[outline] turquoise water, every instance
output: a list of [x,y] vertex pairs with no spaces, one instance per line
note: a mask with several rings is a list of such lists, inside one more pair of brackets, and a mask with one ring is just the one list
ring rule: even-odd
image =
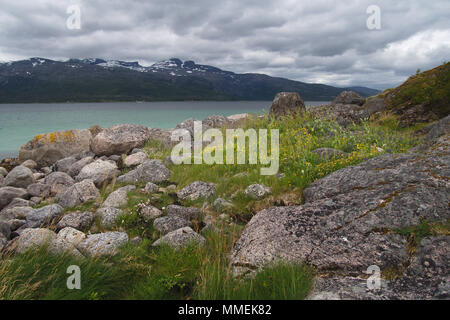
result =
[[[71,129],[85,129],[97,124],[106,127],[117,124],[129,123],[143,125],[148,127],[169,129],[174,127],[182,121],[191,118],[201,120],[210,115],[222,115],[226,116],[241,113],[259,113],[264,109],[268,111],[271,105],[271,101],[196,102],[131,102],[103,103],[63,103],[41,104],[0,104],[0,158],[17,156],[19,147],[38,134]],[[325,102],[307,102],[308,105],[319,105]]]

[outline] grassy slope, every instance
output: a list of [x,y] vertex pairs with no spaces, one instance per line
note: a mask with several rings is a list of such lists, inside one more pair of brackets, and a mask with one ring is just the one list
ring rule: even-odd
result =
[[430,70],[421,73],[419,72],[415,75],[411,77],[402,85],[394,89],[389,89],[382,94],[390,99],[389,100],[388,108],[394,111],[408,105],[416,105],[423,104],[427,110],[432,111],[441,118],[449,114],[450,112],[450,63],[446,63],[442,65]]
[[[126,245],[116,257],[78,260],[72,257],[51,255],[44,249],[0,261],[0,298],[7,299],[208,299],[303,299],[311,288],[314,271],[305,265],[277,265],[268,268],[254,279],[241,281],[233,279],[230,271],[229,254],[246,223],[257,211],[282,201],[292,204],[301,203],[303,189],[312,182],[338,169],[358,163],[386,152],[397,153],[404,152],[421,141],[411,134],[418,127],[399,129],[396,117],[386,115],[375,122],[358,124],[344,129],[332,121],[315,119],[308,116],[296,119],[289,118],[278,121],[267,118],[249,121],[248,127],[280,129],[280,170],[285,176],[280,179],[276,177],[263,177],[259,175],[259,165],[186,165],[169,167],[173,173],[171,180],[179,189],[194,181],[200,180],[217,183],[217,195],[207,201],[210,205],[215,198],[220,196],[232,201],[235,207],[231,212],[235,223],[218,222],[218,232],[206,233],[207,243],[204,248],[189,247],[178,252],[166,247],[155,249],[149,245],[159,236],[153,228],[141,220],[137,213],[137,205],[142,202],[149,202],[161,209],[174,201],[169,192],[162,192],[149,196],[136,191],[130,191],[128,205],[123,208],[127,214],[119,218],[113,230],[126,230],[131,237],[138,235],[145,239],[141,246]],[[254,183],[263,183],[273,188],[273,195],[267,199],[258,201],[247,198],[243,192],[247,186]],[[71,291],[66,289],[67,267],[73,264],[80,265],[82,272],[82,290]],[[331,147],[347,152],[350,157],[320,162],[312,150],[320,147]],[[146,148],[151,158],[164,158],[170,151],[152,141]],[[101,202],[91,202],[79,208],[72,208],[67,210],[95,210]],[[101,190],[103,199],[120,185],[113,184]],[[199,207],[203,206],[203,200],[185,204]],[[208,210],[215,216],[220,215],[209,206]],[[248,173],[243,177],[234,177],[238,173]],[[416,230],[401,230],[412,233]],[[103,230],[97,226],[97,231]]]

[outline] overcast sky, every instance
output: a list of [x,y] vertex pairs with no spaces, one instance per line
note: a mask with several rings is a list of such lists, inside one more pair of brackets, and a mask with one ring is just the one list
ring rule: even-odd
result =
[[[132,61],[138,61],[143,65],[174,57],[214,66],[239,73],[256,72],[308,82],[323,83],[340,86],[361,85],[382,89],[398,85],[419,68],[425,70],[450,60],[450,0],[362,0],[330,1],[320,0],[236,0],[232,1],[202,0],[0,0],[0,60],[6,61],[38,57],[57,59],[94,57]],[[371,5],[377,5],[381,11],[381,30],[370,30],[367,26],[367,8]],[[68,29],[66,23],[69,16],[67,7],[76,4],[81,8],[81,30]]]

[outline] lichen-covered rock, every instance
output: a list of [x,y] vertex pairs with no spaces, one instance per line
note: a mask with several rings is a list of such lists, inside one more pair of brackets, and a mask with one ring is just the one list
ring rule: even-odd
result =
[[86,235],[82,232],[70,227],[66,227],[58,232],[56,239],[53,240],[49,248],[52,253],[59,254],[68,253],[75,256],[80,257],[84,257],[76,247],[79,243],[86,239]]
[[59,203],[64,208],[77,206],[100,197],[100,193],[94,184],[92,180],[83,180],[83,181],[75,184],[67,189],[65,192],[58,195]]
[[11,203],[11,201],[15,198],[25,198],[29,196],[27,191],[26,190],[22,188],[8,187],[3,187],[1,188],[0,189],[0,210],[1,210]]
[[202,126],[205,128],[219,128],[226,127],[229,123],[230,122],[225,116],[219,115],[213,115],[206,118],[202,121]]
[[318,278],[315,282],[314,290],[310,294],[308,298],[312,300],[415,300],[445,299],[450,299],[450,273],[448,268],[450,260],[450,236],[437,236],[423,239],[412,262],[408,267],[400,278],[389,281],[381,279],[379,289],[371,288],[367,285],[367,279],[359,277],[345,277]]
[[35,180],[33,176],[33,172],[28,168],[23,166],[18,166],[11,170],[8,174],[4,179],[3,184],[5,186],[7,186],[19,188],[27,188],[27,186],[35,182]]
[[315,267],[322,273],[335,272],[348,277],[360,276],[361,270],[366,270],[368,266],[377,265],[383,270],[390,269],[405,269],[409,264],[410,258],[407,253],[407,240],[395,231],[399,229],[418,225],[424,220],[431,222],[446,222],[450,216],[450,185],[448,181],[450,174],[450,150],[449,135],[443,135],[425,153],[417,154],[384,155],[370,160],[361,164],[340,170],[311,184],[304,192],[306,204],[294,207],[276,207],[264,210],[253,217],[235,246],[232,255],[232,263],[238,272],[253,270],[278,260],[307,262]]
[[127,167],[135,167],[145,162],[148,158],[147,154],[146,154],[143,152],[137,152],[126,157],[124,161],[124,165]]
[[94,153],[99,156],[119,155],[127,153],[133,149],[143,147],[148,139],[150,138],[150,132],[147,127],[128,124],[121,124],[123,125],[118,125],[105,129],[96,135],[92,141],[91,148]]
[[80,172],[76,177],[76,181],[82,181],[86,179],[92,180],[97,187],[102,187],[106,183],[108,183],[116,177],[120,173],[116,164],[110,161],[105,161],[98,159],[82,168]]
[[185,227],[180,229],[173,231],[167,234],[153,243],[153,246],[159,246],[163,244],[167,245],[174,248],[181,248],[186,246],[190,244],[195,244],[200,246],[204,245],[206,241],[205,238],[195,232],[191,227]]
[[193,226],[191,222],[179,216],[173,215],[175,216],[166,216],[158,218],[154,221],[153,226],[154,228],[164,235],[181,228],[186,227],[191,227]]
[[160,160],[148,160],[140,165],[135,169],[131,171],[124,175],[118,177],[117,180],[119,182],[129,183],[144,182],[150,182],[157,183],[167,181],[170,177],[171,173]]
[[64,209],[60,205],[56,204],[52,204],[38,209],[36,209],[27,214],[26,219],[28,228],[36,228],[48,226],[53,220],[61,216]]
[[254,184],[249,186],[248,186],[244,192],[245,194],[246,195],[256,200],[258,199],[262,199],[268,195],[272,193],[272,189],[264,185],[258,184]]
[[118,217],[123,214],[123,211],[117,208],[111,207],[104,207],[97,210],[97,215],[101,216],[100,217],[100,225],[103,227],[108,228],[114,225],[115,224]]
[[176,205],[168,205],[166,209],[166,212],[167,216],[178,216],[190,221],[201,221],[203,217],[203,215],[201,211],[197,208],[193,207],[187,207]]
[[281,92],[276,95],[273,101],[272,105],[270,109],[270,116],[280,117],[284,116],[302,114],[305,110],[305,105],[303,100],[298,93],[292,92]]
[[136,189],[136,187],[132,185],[130,185],[118,189],[111,193],[107,198],[102,205],[102,207],[114,207],[118,208],[127,205],[127,196],[128,192],[129,192]]
[[65,158],[90,149],[90,144],[92,136],[91,132],[88,130],[72,130],[68,131],[63,131],[39,135],[21,147],[19,153],[19,161],[25,161],[29,159],[33,160],[37,163],[39,167],[51,166],[58,160]]
[[116,254],[119,247],[125,244],[129,241],[128,235],[123,232],[107,232],[105,233],[93,234],[89,235],[82,241],[77,244],[76,247],[83,255],[93,256],[114,255]]
[[157,192],[159,188],[157,185],[151,182],[148,182],[145,187],[145,192],[149,194]]
[[357,93],[352,91],[342,91],[336,98],[336,99],[331,103],[335,105],[340,104],[348,105],[350,104],[362,106],[365,103],[366,99],[361,96]]
[[48,229],[42,228],[30,228],[24,230],[19,237],[15,238],[4,250],[8,252],[24,253],[27,250],[41,247],[45,245],[51,245],[56,238],[56,234],[52,231]]
[[216,190],[214,185],[215,184],[198,181],[196,181],[185,187],[177,193],[178,198],[179,198],[183,200],[189,200],[193,201],[197,200],[201,198],[207,198],[215,194]]
[[139,206],[138,214],[146,223],[150,223],[154,221],[155,219],[159,218],[163,215],[162,211],[155,207],[150,205],[143,205]]
[[95,218],[95,214],[91,212],[72,212],[62,217],[62,219],[57,223],[56,229],[59,230],[69,227],[76,229],[80,231],[87,231],[91,227],[93,223]]

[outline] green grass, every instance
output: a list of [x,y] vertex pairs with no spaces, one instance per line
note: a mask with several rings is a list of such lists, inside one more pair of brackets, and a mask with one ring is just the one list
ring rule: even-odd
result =
[[[401,128],[396,117],[391,115],[385,115],[376,121],[359,123],[343,128],[334,121],[323,119],[316,119],[310,113],[295,117],[287,117],[277,120],[266,116],[262,119],[254,118],[248,121],[247,128],[260,129],[279,129],[280,135],[280,172],[284,173],[284,177],[280,179],[275,176],[260,176],[260,169],[267,166],[246,164],[242,165],[229,165],[213,164],[168,166],[172,173],[171,181],[177,184],[179,189],[195,181],[215,182],[217,189],[216,195],[212,199],[202,199],[184,204],[201,207],[206,200],[211,203],[218,197],[222,197],[233,202],[236,209],[234,214],[246,222],[257,212],[278,203],[282,199],[289,195],[291,199],[297,199],[290,204],[301,204],[303,190],[316,180],[342,168],[357,164],[384,153],[402,153],[419,143],[420,139],[411,134],[419,127]],[[254,183],[264,184],[272,188],[272,196],[262,200],[254,200],[243,195],[245,188]],[[321,160],[312,151],[322,147],[334,148],[348,153],[348,157],[333,159],[326,161]],[[171,154],[169,149],[156,142],[150,142],[146,148],[151,157],[162,159]],[[246,176],[235,177],[241,173],[246,173]],[[248,160],[248,145],[246,151]]]
[[[172,173],[170,181],[163,185],[176,184],[178,190],[195,181],[215,182],[217,191],[213,197],[196,201],[184,201],[183,205],[202,207],[205,201],[209,204],[206,211],[216,217],[220,214],[211,208],[212,202],[219,196],[233,203],[234,208],[230,213],[234,223],[218,222],[216,232],[205,232],[206,244],[201,248],[191,245],[179,250],[164,246],[156,248],[150,246],[160,235],[138,215],[138,204],[150,204],[160,209],[176,202],[173,196],[166,191],[150,195],[141,192],[142,184],[136,185],[137,189],[128,193],[128,203],[121,208],[124,212],[110,229],[125,231],[130,237],[139,236],[144,239],[141,245],[126,244],[115,257],[78,259],[67,255],[51,255],[45,248],[0,260],[0,299],[250,299],[304,299],[311,289],[314,273],[313,269],[303,264],[273,264],[252,277],[240,279],[233,276],[230,264],[230,252],[246,224],[256,212],[279,203],[301,204],[303,190],[313,182],[335,171],[386,153],[403,153],[421,141],[414,133],[419,127],[400,128],[397,117],[386,114],[371,122],[363,122],[342,128],[335,121],[314,118],[308,114],[276,120],[268,117],[248,121],[247,128],[280,129],[280,170],[285,177],[260,176],[261,165],[194,165],[168,166]],[[415,244],[426,235],[448,232],[448,226],[425,224],[396,231],[408,238],[410,243]],[[82,290],[67,290],[66,285],[67,276],[66,271],[69,265],[79,265],[82,272]],[[253,183],[262,183],[272,188],[272,194],[265,199],[255,200],[247,197],[243,191]],[[163,159],[170,154],[170,149],[158,142],[150,141],[144,148],[151,158]],[[348,157],[322,160],[311,151],[323,147],[334,148],[348,153]],[[92,201],[75,208],[67,208],[65,212],[80,211],[93,211],[99,207],[100,201]],[[105,200],[109,194],[125,184],[113,182],[101,189],[101,200]],[[92,231],[105,231],[98,224]]]

